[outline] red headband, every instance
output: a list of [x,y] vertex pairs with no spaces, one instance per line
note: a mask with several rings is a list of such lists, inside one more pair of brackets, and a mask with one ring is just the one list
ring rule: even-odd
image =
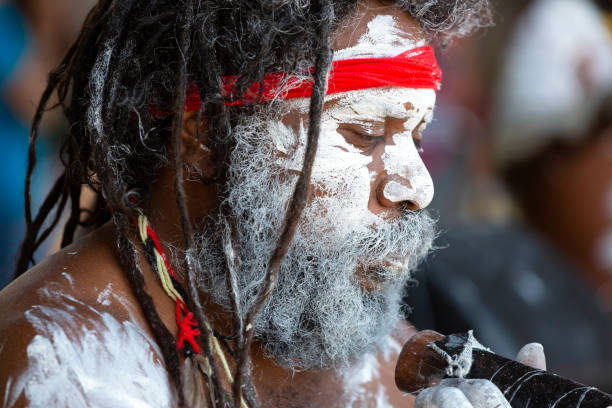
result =
[[[374,58],[361,58],[333,61],[329,77],[327,94],[331,94],[355,90],[390,86],[417,89],[431,89],[438,90],[441,82],[442,72],[436,60],[433,48],[429,46],[423,46],[409,50],[394,57]],[[313,84],[310,78],[302,78],[295,76],[288,76],[283,73],[266,74],[262,82],[263,91],[259,100],[259,83],[254,83],[240,99],[225,102],[227,106],[243,105],[247,103],[271,101],[276,98],[285,99],[307,97],[311,96]],[[200,109],[201,101],[197,85],[192,83],[188,89],[185,106],[185,111],[196,111]],[[222,77],[223,85],[223,96],[232,100],[231,90],[239,76],[233,75]],[[284,85],[287,90],[279,93],[279,88]]]

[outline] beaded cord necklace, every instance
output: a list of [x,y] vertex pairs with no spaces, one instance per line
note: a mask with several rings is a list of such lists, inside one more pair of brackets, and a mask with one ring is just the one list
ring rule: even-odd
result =
[[[194,337],[201,334],[190,308],[184,299],[187,299],[186,293],[167,259],[156,234],[150,225],[146,216],[140,212],[137,220],[139,236],[144,245],[146,257],[158,277],[165,292],[176,303],[175,312],[176,323],[178,327],[177,348],[183,351],[185,360],[199,354],[206,362],[204,370],[207,376],[211,375],[210,362],[206,356],[200,354],[200,349]],[[230,354],[234,354],[225,342],[225,338],[214,331],[211,327],[207,326],[208,330],[215,335],[209,338],[210,348],[220,361],[231,388],[233,381],[233,376],[218,338],[219,336]],[[241,408],[249,408],[243,397],[240,404]]]

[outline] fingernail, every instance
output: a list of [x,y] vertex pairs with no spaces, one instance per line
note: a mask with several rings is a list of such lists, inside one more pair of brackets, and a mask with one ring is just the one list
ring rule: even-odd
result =
[[519,352],[517,356],[517,361],[525,365],[538,369],[546,370],[546,362],[544,350],[543,345],[539,343],[529,343],[522,348]]

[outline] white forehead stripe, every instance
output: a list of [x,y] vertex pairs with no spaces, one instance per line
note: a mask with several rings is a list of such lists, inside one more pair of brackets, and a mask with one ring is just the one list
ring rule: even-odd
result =
[[407,50],[425,45],[427,43],[423,40],[417,40],[411,35],[405,32],[399,28],[393,16],[389,15],[378,15],[367,24],[367,32],[361,36],[357,44],[351,47],[335,51],[334,56],[334,60],[341,60],[355,58],[373,58],[390,57],[395,56]]

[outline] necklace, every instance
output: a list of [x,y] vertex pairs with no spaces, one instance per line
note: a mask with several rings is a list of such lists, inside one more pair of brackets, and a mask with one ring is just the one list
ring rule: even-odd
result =
[[[189,305],[184,299],[188,299],[185,291],[172,268],[164,252],[158,237],[150,225],[146,216],[140,212],[137,220],[139,236],[144,246],[147,259],[158,277],[165,292],[176,303],[175,310],[176,323],[178,327],[177,348],[183,352],[185,358],[200,354],[200,348],[195,338],[201,334]],[[209,337],[209,345],[214,354],[220,361],[231,387],[233,383],[233,376],[226,358],[219,342],[219,338],[228,350],[229,354],[234,354],[225,341],[228,337],[220,335],[207,325],[206,329],[214,335]],[[211,376],[210,362],[205,356],[206,364],[206,375]],[[241,408],[249,408],[243,397],[241,403]]]

